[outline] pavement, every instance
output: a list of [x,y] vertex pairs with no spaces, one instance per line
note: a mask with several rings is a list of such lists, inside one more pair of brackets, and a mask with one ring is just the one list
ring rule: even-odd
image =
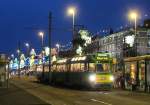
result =
[[0,88],[0,105],[51,105],[43,101],[37,97],[29,93],[13,84],[9,84],[9,88]]
[[[52,105],[121,105],[150,105],[150,94],[133,92],[120,90],[104,91],[96,91],[78,90],[68,88],[52,86],[43,84],[37,83],[35,78],[22,78],[18,79],[16,78],[11,80],[11,83],[28,93],[32,94],[32,97],[36,97],[39,99],[37,100],[42,100],[42,102],[45,102]],[[36,105],[41,105],[42,104],[38,104]],[[31,100],[30,97],[29,99]],[[1,104],[1,100],[0,102]],[[35,105],[37,104],[33,104]],[[20,100],[21,102],[21,99]]]

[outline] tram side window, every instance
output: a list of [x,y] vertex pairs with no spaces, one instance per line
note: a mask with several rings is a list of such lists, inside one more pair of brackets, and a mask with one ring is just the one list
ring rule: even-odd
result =
[[105,63],[104,65],[103,63],[103,70],[105,71],[109,71],[110,69],[110,64]]
[[52,67],[52,71],[55,71],[56,69],[56,65],[53,65]]
[[62,69],[62,65],[59,65],[59,70],[61,73]]
[[95,63],[89,63],[89,71],[90,71],[94,72],[95,70]]
[[78,64],[71,64],[71,71],[73,72],[77,72],[75,71],[79,72],[80,70],[80,63],[76,63]]
[[47,66],[45,66],[45,72],[48,72],[49,71],[49,67]]
[[57,72],[61,71],[60,70],[60,65],[57,65]]
[[74,64],[74,71],[75,71],[79,72],[80,70],[80,63],[76,63],[78,64]]
[[59,66],[58,64],[56,67],[56,71],[59,71],[58,65]]
[[73,64],[71,64],[71,71],[75,70],[74,69]]
[[61,69],[63,70],[61,71],[66,71],[66,67],[65,64],[63,64]]
[[57,69],[55,64],[53,70],[56,71]]
[[57,65],[57,71],[60,72],[62,71],[62,66],[61,65]]
[[85,71],[85,65],[86,64],[82,63],[79,65],[81,66],[81,70],[82,72]]
[[59,66],[58,64],[58,71],[63,72],[65,71],[65,65],[64,64],[60,64]]

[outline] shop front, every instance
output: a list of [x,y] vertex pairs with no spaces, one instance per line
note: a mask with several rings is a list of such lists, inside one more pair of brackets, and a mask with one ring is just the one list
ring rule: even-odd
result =
[[3,88],[8,87],[8,62],[6,58],[6,55],[4,54],[0,54],[0,88]]
[[124,67],[125,81],[125,88],[131,90],[135,90],[148,92],[150,91],[149,86],[150,88],[150,55],[144,55],[146,56],[131,57],[124,59],[124,65],[125,63]]

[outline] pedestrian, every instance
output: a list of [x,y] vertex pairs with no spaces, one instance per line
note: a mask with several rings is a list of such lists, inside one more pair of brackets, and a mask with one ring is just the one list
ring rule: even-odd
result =
[[136,80],[132,78],[131,81],[132,81],[131,84],[132,82],[131,86],[131,90],[134,91],[136,90]]
[[125,87],[125,80],[123,75],[122,74],[120,79],[121,87],[123,90]]

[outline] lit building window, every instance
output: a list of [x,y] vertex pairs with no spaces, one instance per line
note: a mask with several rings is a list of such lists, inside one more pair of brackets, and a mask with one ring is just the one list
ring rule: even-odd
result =
[[150,47],[150,41],[148,41],[148,45],[146,46]]

